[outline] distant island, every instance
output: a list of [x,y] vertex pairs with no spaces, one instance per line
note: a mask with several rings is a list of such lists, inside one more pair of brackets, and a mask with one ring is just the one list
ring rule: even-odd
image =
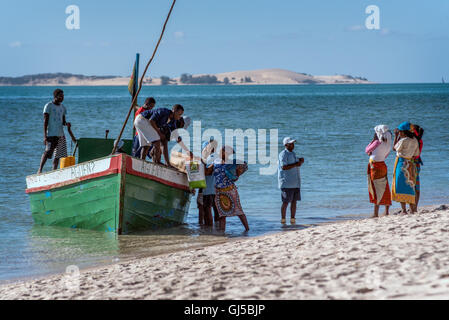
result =
[[[262,85],[285,84],[320,85],[321,84],[366,84],[373,83],[364,78],[359,76],[355,77],[350,75],[328,75],[318,76],[281,69],[261,69],[263,70],[239,71],[215,74],[203,74],[193,75],[185,73],[177,78],[171,78],[167,76],[161,76],[158,78],[149,77],[144,79],[143,85],[197,85],[201,84],[206,85]],[[28,75],[19,77],[0,77],[0,86],[124,86],[128,85],[129,77],[111,76],[89,76],[67,73],[45,73],[43,74]]]

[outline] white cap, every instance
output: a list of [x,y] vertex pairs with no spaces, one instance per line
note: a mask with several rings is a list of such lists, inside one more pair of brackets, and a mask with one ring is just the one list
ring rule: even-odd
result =
[[283,145],[285,146],[287,144],[293,143],[297,141],[295,140],[290,137],[285,137],[283,140]]

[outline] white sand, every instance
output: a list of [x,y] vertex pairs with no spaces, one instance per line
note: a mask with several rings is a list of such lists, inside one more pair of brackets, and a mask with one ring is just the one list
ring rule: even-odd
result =
[[306,229],[253,238],[238,239],[214,246],[141,259],[130,262],[85,270],[77,277],[58,275],[37,280],[0,286],[0,298],[5,299],[449,299],[449,206],[423,208],[419,214],[402,216],[396,215],[374,219],[368,219],[329,224]]

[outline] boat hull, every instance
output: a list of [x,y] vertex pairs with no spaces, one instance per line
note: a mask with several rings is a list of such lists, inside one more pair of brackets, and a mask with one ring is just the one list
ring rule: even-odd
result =
[[185,191],[163,185],[155,181],[127,174],[125,178],[126,184],[123,207],[123,220],[122,229],[124,233],[128,233],[132,232],[171,226],[184,223],[186,218],[190,202],[189,196],[185,194]]
[[27,177],[27,192],[30,197],[31,212],[35,223],[40,225],[87,229],[125,234],[181,224],[185,222],[190,202],[190,194],[185,174],[162,166],[146,162],[126,155],[121,154],[87,162],[71,167],[53,171],[48,173]]
[[55,226],[88,229],[102,231],[116,232],[119,226],[118,219],[119,205],[120,175],[117,174],[91,179],[74,184],[53,189],[29,194],[32,216],[36,224],[50,226]]

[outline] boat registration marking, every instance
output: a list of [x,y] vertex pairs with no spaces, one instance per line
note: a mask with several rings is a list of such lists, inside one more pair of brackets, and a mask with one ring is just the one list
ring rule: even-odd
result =
[[28,176],[26,179],[27,189],[43,187],[49,185],[57,184],[76,179],[82,178],[82,177],[98,173],[100,173],[109,169],[111,161],[111,157],[106,159],[90,161],[73,166],[51,172],[43,174]]
[[163,180],[183,186],[187,186],[188,188],[188,183],[185,175],[180,173],[174,172],[172,170],[165,168],[161,166],[152,164],[145,161],[140,161],[132,158],[132,170],[145,174],[156,177]]
[[96,173],[95,170],[95,161],[89,161],[91,162],[84,163],[77,166],[73,166],[69,168],[71,168],[71,177],[72,179],[81,177],[89,174]]

